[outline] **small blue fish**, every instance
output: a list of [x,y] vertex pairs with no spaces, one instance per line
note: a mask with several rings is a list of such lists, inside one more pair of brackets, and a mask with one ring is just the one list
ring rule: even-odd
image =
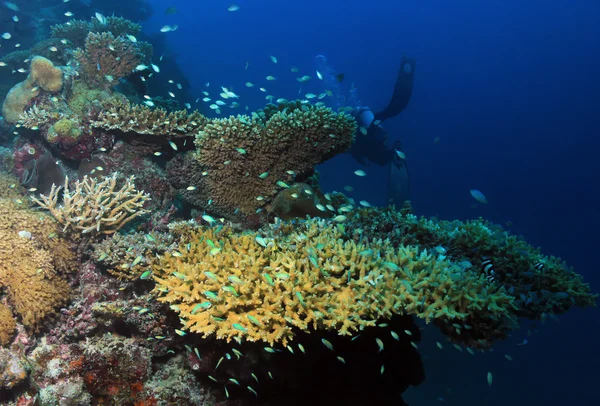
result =
[[487,204],[488,203],[487,199],[484,194],[480,191],[476,189],[471,189],[470,192],[471,195],[474,199],[483,204]]

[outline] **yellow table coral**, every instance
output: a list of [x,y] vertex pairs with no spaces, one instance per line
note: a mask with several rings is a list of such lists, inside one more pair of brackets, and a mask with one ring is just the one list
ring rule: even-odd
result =
[[229,340],[238,337],[251,341],[287,344],[297,330],[334,330],[344,336],[397,314],[412,314],[427,320],[438,319],[458,323],[472,312],[485,314],[500,325],[508,325],[511,317],[509,310],[513,299],[505,293],[503,288],[489,282],[482,276],[466,271],[447,261],[413,247],[394,248],[386,241],[372,241],[369,245],[341,239],[341,231],[329,222],[312,220],[296,227],[294,231],[271,238],[254,233],[236,234],[226,228],[219,232],[211,228],[199,228],[184,238],[177,252],[165,254],[154,271],[160,301],[170,303],[172,309],[178,312],[186,330]]

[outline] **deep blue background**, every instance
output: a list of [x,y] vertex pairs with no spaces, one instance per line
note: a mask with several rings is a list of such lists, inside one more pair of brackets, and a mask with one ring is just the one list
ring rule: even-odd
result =
[[[416,80],[412,99],[404,114],[384,124],[393,138],[402,138],[412,174],[414,207],[419,214],[447,219],[485,217],[501,224],[511,221],[513,230],[547,253],[563,257],[591,282],[595,292],[600,289],[598,271],[600,215],[599,211],[600,147],[600,1],[565,1],[515,0],[495,1],[303,0],[299,1],[241,0],[239,12],[226,11],[233,1],[152,1],[157,14],[144,25],[148,33],[156,32],[165,24],[179,24],[179,30],[164,34],[193,86],[192,93],[202,98],[201,90],[207,90],[216,101],[218,86],[226,86],[240,94],[241,112],[247,104],[251,110],[262,107],[266,94],[293,99],[300,88],[295,78],[308,73],[314,80],[302,86],[302,94],[322,92],[312,67],[315,54],[325,54],[336,70],[345,73],[346,86],[354,81],[362,102],[378,110],[387,104],[402,54],[417,58]],[[556,322],[550,321],[523,346],[515,346],[526,336],[523,330],[493,352],[473,357],[450,348],[440,352],[435,346],[435,329],[427,328],[423,351],[427,356],[428,381],[407,396],[412,405],[431,405],[441,395],[448,405],[596,405],[600,355],[599,310],[573,310]],[[353,184],[356,197],[382,204],[385,196],[385,170],[367,167],[368,177],[359,179],[352,173],[360,166],[344,155],[322,166],[323,187],[330,190]],[[476,205],[468,191],[474,187],[486,193],[488,206]],[[167,6],[177,6],[179,13],[167,16],[162,13]],[[486,383],[487,370],[495,373],[492,389]],[[258,85],[250,90],[243,85],[248,80]],[[504,353],[513,354],[514,363],[504,360]],[[267,83],[265,76],[274,75],[278,80]],[[300,68],[298,75],[290,72],[292,65]],[[269,55],[277,56],[278,64],[272,64]],[[269,92],[261,93],[257,87],[264,86]],[[226,114],[237,112],[224,108]]]

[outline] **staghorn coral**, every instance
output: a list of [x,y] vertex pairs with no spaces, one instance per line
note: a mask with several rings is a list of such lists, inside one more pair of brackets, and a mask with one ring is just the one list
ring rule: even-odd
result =
[[139,105],[133,105],[126,100],[120,99],[112,99],[105,102],[102,111],[96,120],[91,123],[94,127],[109,130],[118,130],[124,132],[131,132],[144,135],[157,135],[169,137],[175,137],[188,135],[192,135],[206,124],[207,120],[203,115],[196,111],[190,114],[185,110],[179,110],[171,112],[160,108],[154,109]]
[[[101,180],[85,176],[82,181],[75,181],[74,190],[70,190],[68,177],[66,177],[64,187],[53,185],[51,192],[48,196],[42,195],[40,200],[34,197],[32,200],[50,212],[63,227],[63,231],[74,230],[84,234],[88,233],[97,234],[113,234],[127,223],[148,211],[142,207],[150,197],[142,191],[136,190],[134,183],[134,176],[128,177],[120,188],[117,187],[117,172],[112,175]],[[63,201],[59,206],[59,200],[61,189]]]
[[460,323],[474,313],[504,334],[517,323],[512,316],[513,300],[504,289],[480,275],[415,247],[403,246],[396,249],[386,240],[373,241],[369,244],[343,240],[341,228],[325,221],[310,220],[297,227],[279,228],[275,237],[263,237],[256,233],[235,234],[228,228],[220,230],[202,228],[192,231],[181,241],[178,252],[165,254],[154,270],[158,300],[172,304],[171,308],[178,312],[186,330],[227,340],[238,337],[251,341],[288,344],[298,330],[333,330],[342,335],[349,335],[366,327],[375,326],[378,320],[391,318],[395,314],[415,315],[429,321],[439,319],[469,328]]
[[26,107],[32,99],[39,95],[40,90],[52,93],[58,92],[62,88],[63,82],[61,69],[54,66],[50,60],[36,55],[31,61],[29,74],[25,81],[19,83],[10,90],[5,99],[2,108],[2,113],[6,121],[13,123],[18,122],[21,114],[25,111]]
[[59,236],[57,224],[51,217],[26,209],[24,205],[12,200],[0,199],[0,285],[6,290],[8,301],[25,326],[33,330],[39,330],[47,316],[54,314],[57,308],[65,303],[69,297],[69,286],[60,275],[74,270],[76,264],[69,241]]
[[[334,113],[331,109],[321,106],[298,104],[269,115],[254,113],[252,117],[241,116],[210,120],[201,130],[195,138],[196,151],[183,162],[176,162],[171,165],[171,174],[187,200],[211,212],[230,218],[239,212],[242,216],[251,216],[266,209],[277,194],[295,180],[301,180],[311,175],[315,166],[346,149],[352,144],[356,125],[354,119],[347,115]],[[196,186],[196,191],[185,191],[188,185]]]
[[119,79],[130,75],[141,62],[145,59],[145,55],[140,49],[140,43],[134,42],[124,37],[115,37],[110,32],[96,33],[91,32],[87,36],[84,49],[79,49],[75,51],[75,58],[79,64],[79,71],[80,75],[89,85],[108,88],[117,84]]
[[8,345],[11,341],[15,331],[16,327],[16,322],[13,316],[12,312],[9,307],[2,303],[0,303],[0,347]]
[[51,34],[53,38],[66,39],[72,42],[75,47],[83,47],[85,43],[87,35],[91,32],[96,33],[102,33],[109,32],[116,37],[127,35],[138,35],[141,31],[141,26],[138,24],[124,18],[111,16],[106,18],[106,25],[94,18],[89,22],[81,20],[72,20],[63,24],[58,24],[51,27]]

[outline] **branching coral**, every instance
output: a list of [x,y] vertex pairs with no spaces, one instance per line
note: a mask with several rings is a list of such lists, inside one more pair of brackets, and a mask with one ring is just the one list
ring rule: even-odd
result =
[[54,66],[50,60],[36,55],[31,61],[30,72],[25,81],[19,83],[12,88],[5,98],[2,108],[2,113],[7,122],[16,123],[24,112],[27,106],[34,97],[38,96],[41,90],[52,93],[58,92],[62,88],[63,82],[63,74],[61,69]]
[[[454,261],[464,268],[492,279],[495,283],[504,287],[514,299],[515,308],[513,312],[515,316],[543,321],[548,315],[564,312],[574,306],[595,306],[598,295],[592,294],[589,285],[560,259],[543,255],[522,239],[512,235],[501,227],[481,219],[466,221],[439,221],[417,217],[407,212],[403,214],[387,207],[387,209],[361,209],[347,214],[346,237],[358,241],[368,239],[387,238],[393,246],[412,245],[435,252]],[[471,330],[457,329],[450,324],[437,323],[447,334],[459,341],[478,346],[488,346],[484,340],[495,333],[486,322],[473,314],[470,321]]]
[[69,286],[60,275],[74,270],[76,263],[69,242],[59,235],[57,224],[51,217],[23,208],[21,204],[12,200],[0,199],[0,284],[6,291],[8,300],[24,325],[33,330],[39,329],[44,319],[67,301],[69,296]]
[[81,76],[88,84],[96,86],[111,87],[117,84],[119,79],[130,75],[141,62],[145,59],[145,55],[141,52],[139,44],[124,37],[116,37],[108,31],[103,33],[89,33],[86,39],[84,49],[78,49],[75,53],[75,58],[79,64],[79,71]]
[[115,98],[104,102],[105,107],[97,119],[92,122],[93,127],[109,130],[118,130],[124,132],[131,132],[144,135],[157,135],[169,137],[192,135],[205,125],[207,120],[204,116],[196,111],[190,114],[185,110],[181,110],[170,112],[159,108],[155,109],[151,109],[145,106],[131,104],[125,100]]
[[[348,148],[352,144],[356,123],[350,116],[334,113],[330,108],[297,103],[268,115],[254,113],[252,117],[242,116],[211,120],[201,130],[195,138],[196,150],[193,154],[194,165],[189,159],[179,165],[171,165],[171,172],[185,198],[207,210],[225,217],[231,217],[236,213],[246,216],[250,216],[267,208],[278,192],[287,187],[298,177],[305,178],[311,174],[315,166]],[[185,191],[189,185],[196,186],[196,191]]]
[[140,25],[124,18],[114,17],[105,17],[106,25],[94,18],[89,22],[81,20],[73,20],[63,24],[58,24],[51,27],[51,34],[53,38],[67,39],[73,43],[75,47],[83,47],[85,43],[87,35],[91,32],[96,33],[100,33],[109,32],[116,37],[124,35],[138,35],[141,30]]
[[117,233],[95,245],[92,255],[92,259],[106,267],[109,273],[120,279],[133,280],[139,278],[145,270],[156,263],[158,256],[177,248],[174,237],[168,233],[153,232],[148,234],[143,233],[123,234]]
[[461,321],[476,313],[499,331],[505,331],[515,324],[511,314],[513,300],[502,287],[490,282],[483,276],[414,247],[393,248],[389,241],[379,240],[366,244],[343,240],[341,228],[324,221],[312,220],[294,228],[279,229],[277,236],[267,237],[255,233],[235,234],[230,230],[199,229],[183,239],[177,252],[165,254],[155,270],[159,300],[170,303],[179,314],[187,330],[228,340],[238,337],[251,341],[287,344],[297,330],[325,329],[348,335],[398,314],[411,314],[428,320],[441,319],[468,329]]
[[[64,187],[53,185],[51,192],[48,196],[42,195],[40,200],[33,198],[34,202],[49,210],[59,223],[64,226],[63,231],[71,229],[81,233],[102,234],[113,234],[127,223],[148,211],[142,207],[150,197],[142,191],[136,190],[133,176],[127,179],[119,189],[117,173],[101,180],[86,177],[81,181],[75,181],[74,190],[70,190],[68,176],[65,180]],[[63,202],[59,204],[61,189]]]

